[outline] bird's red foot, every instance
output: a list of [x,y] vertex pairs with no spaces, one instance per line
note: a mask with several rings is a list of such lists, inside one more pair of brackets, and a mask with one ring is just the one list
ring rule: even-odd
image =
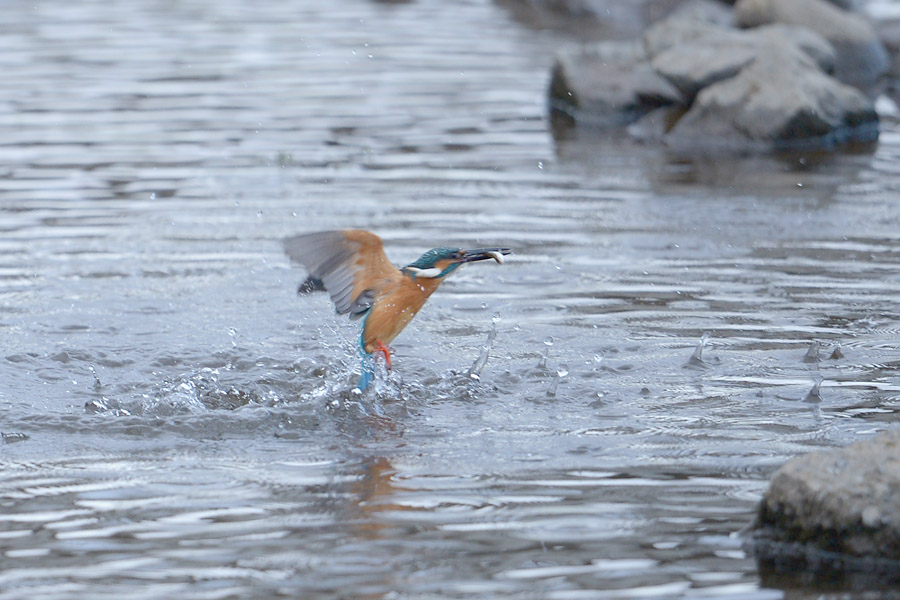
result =
[[392,367],[391,362],[391,356],[389,348],[378,339],[375,343],[375,352],[379,352],[383,354],[385,361],[386,366],[389,370]]

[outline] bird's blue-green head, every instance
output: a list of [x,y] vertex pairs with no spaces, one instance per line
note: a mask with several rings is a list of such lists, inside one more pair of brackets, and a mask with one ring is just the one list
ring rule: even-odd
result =
[[414,262],[404,267],[402,271],[413,278],[434,278],[441,279],[447,276],[464,263],[492,259],[499,264],[503,262],[503,256],[512,253],[508,248],[489,248],[470,250],[443,247],[445,248],[434,248],[426,252]]

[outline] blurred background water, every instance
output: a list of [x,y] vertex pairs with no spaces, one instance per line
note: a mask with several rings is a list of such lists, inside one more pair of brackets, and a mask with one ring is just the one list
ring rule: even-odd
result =
[[[682,157],[601,134],[551,134],[544,96],[554,52],[567,38],[528,27],[507,6],[486,0],[385,2],[149,0],[74,3],[52,0],[6,6],[0,21],[0,598],[455,598],[818,597],[843,593],[833,583],[771,579],[742,550],[740,537],[772,472],[791,456],[868,437],[896,421],[900,279],[899,128],[888,118],[877,147],[855,153],[781,157]],[[303,274],[283,257],[279,240],[291,233],[356,226],[380,233],[392,260],[403,265],[433,245],[510,246],[516,252],[505,265],[468,266],[447,282],[394,344],[394,371],[367,397],[354,396],[356,325],[335,317],[326,296],[297,297]]]

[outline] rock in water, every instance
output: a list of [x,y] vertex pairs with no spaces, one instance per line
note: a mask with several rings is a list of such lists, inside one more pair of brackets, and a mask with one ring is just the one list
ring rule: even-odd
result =
[[705,152],[727,150],[738,152],[761,152],[791,149],[829,149],[848,142],[874,143],[878,136],[878,117],[873,103],[858,90],[830,76],[838,61],[834,47],[821,35],[803,27],[777,23],[741,31],[689,14],[677,14],[651,26],[640,39],[627,42],[604,42],[560,53],[552,73],[549,102],[555,114],[566,114],[577,124],[612,127],[628,126],[629,133],[642,140],[662,142],[678,150]]
[[841,9],[826,0],[739,0],[734,7],[735,23],[740,27],[755,27],[766,24],[779,23],[808,28],[828,40],[836,48],[837,60],[834,76],[844,82],[864,88],[874,84],[890,67],[889,57],[873,26],[861,16]]
[[559,53],[552,72],[550,87],[550,104],[553,109],[568,115],[581,122],[609,126],[625,125],[633,122],[659,107],[683,103],[682,95],[668,80],[653,71],[647,59],[646,51],[640,41],[626,42],[602,42],[583,46],[578,51]]
[[733,77],[719,81],[699,91],[690,108],[669,133],[667,140],[673,147],[694,148],[699,146],[739,149],[743,147],[801,148],[816,147],[826,148],[850,141],[874,141],[878,135],[878,117],[872,104],[861,92],[830,77],[822,71],[810,56],[791,43],[780,43],[773,37],[769,45],[758,49],[755,58]]
[[827,73],[833,71],[835,62],[834,50],[824,38],[804,28],[781,25],[774,25],[758,28],[751,31],[741,31],[709,23],[678,18],[661,22],[646,31],[643,38],[653,69],[677,87],[691,102],[699,90],[719,81],[735,76],[745,67],[753,62],[761,52],[771,48],[773,44],[799,49],[816,63],[821,70]]
[[872,439],[837,450],[813,453],[793,459],[776,472],[760,504],[750,543],[757,557],[764,561],[802,561],[814,566],[825,564],[831,569],[900,575],[900,429],[883,432]]

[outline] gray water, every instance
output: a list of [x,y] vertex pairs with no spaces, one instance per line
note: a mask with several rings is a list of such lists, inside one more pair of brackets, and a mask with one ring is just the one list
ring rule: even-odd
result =
[[[552,136],[544,94],[553,53],[566,38],[533,30],[489,0],[389,2],[150,0],[75,3],[52,0],[7,6],[0,15],[0,317],[0,599],[127,598],[720,598],[761,599],[839,594],[839,585],[761,575],[740,538],[773,471],[792,456],[870,437],[897,419],[900,268],[900,127],[887,121],[877,148],[827,156],[684,158],[602,134]],[[507,264],[470,264],[447,281],[393,346],[395,369],[362,398],[351,392],[356,376],[355,325],[335,316],[326,296],[296,296],[304,271],[289,266],[278,241],[289,234],[338,227],[362,227],[381,234],[391,260],[406,264],[432,245],[513,247]]]

